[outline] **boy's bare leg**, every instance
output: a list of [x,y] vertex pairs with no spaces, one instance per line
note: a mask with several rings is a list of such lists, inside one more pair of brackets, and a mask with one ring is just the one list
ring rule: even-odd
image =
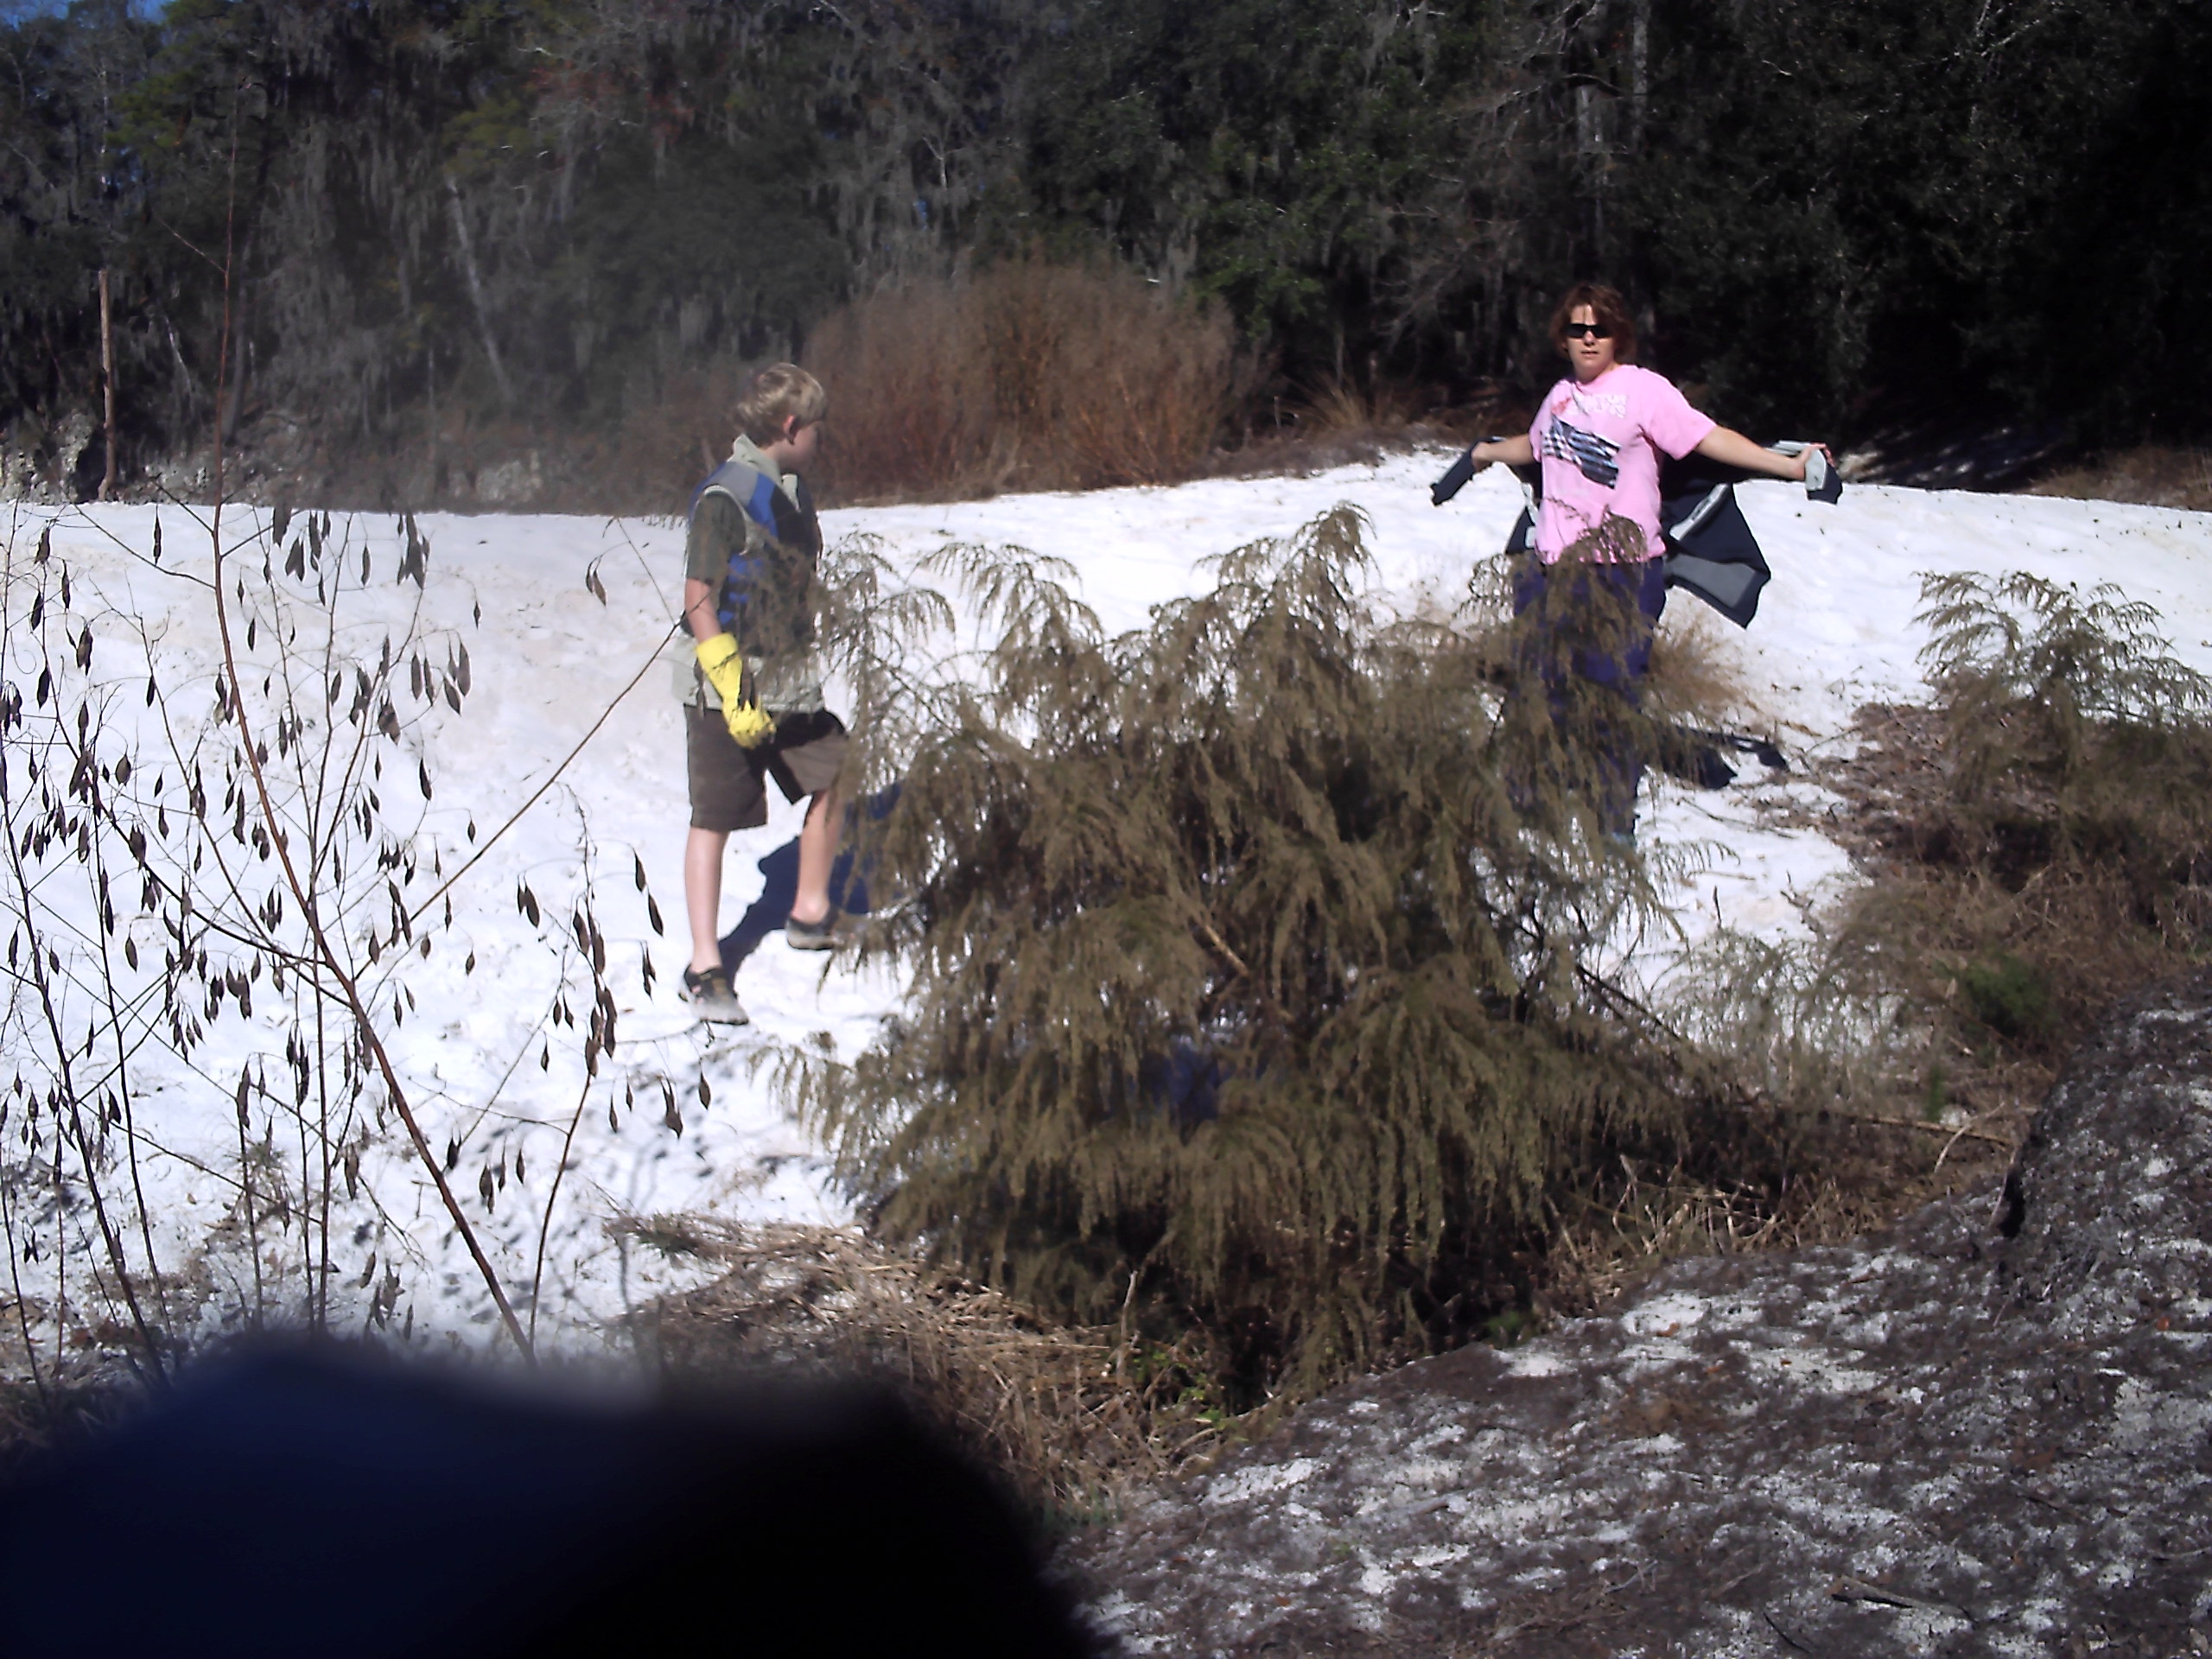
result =
[[688,834],[683,862],[683,880],[687,915],[691,938],[690,969],[696,973],[721,966],[720,940],[717,927],[723,861],[729,834],[693,827]]
[[833,787],[811,796],[799,836],[798,874],[791,918],[803,923],[820,923],[830,914],[828,885],[842,825],[842,804],[840,791]]

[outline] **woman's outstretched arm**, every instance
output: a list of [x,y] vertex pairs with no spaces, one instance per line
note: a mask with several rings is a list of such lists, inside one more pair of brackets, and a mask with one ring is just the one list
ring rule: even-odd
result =
[[1468,452],[1471,460],[1479,467],[1495,461],[1512,466],[1531,465],[1535,459],[1534,447],[1529,435],[1524,432],[1504,438],[1477,443]]
[[[1804,480],[1809,448],[1791,456],[1768,449],[1729,428],[1716,426],[1695,448],[1695,453],[1721,463],[1749,472],[1792,480]],[[1827,454],[1827,445],[1812,445]]]

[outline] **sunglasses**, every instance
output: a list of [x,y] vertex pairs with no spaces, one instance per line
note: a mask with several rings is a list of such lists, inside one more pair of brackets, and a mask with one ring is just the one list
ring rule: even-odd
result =
[[1577,340],[1586,337],[1599,340],[1611,338],[1611,331],[1605,324],[1591,322],[1569,322],[1562,325],[1562,339]]

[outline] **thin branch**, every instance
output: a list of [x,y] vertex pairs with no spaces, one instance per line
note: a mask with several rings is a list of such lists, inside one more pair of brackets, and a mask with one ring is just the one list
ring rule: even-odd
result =
[[560,1186],[569,1166],[569,1153],[594,1080],[588,1066],[587,1076],[565,1133],[559,1158],[543,1210],[536,1250],[530,1298],[529,1338],[534,1342],[540,1299],[540,1289],[550,1225]]
[[[240,747],[255,786],[261,817],[291,892],[312,933],[317,953],[337,984],[362,1040],[374,1059],[388,1096],[460,1236],[478,1268],[506,1330],[525,1357],[535,1362],[533,1347],[417,1120],[354,978],[343,967],[324,930],[321,916],[295,866],[260,760],[253,745],[222,579],[225,552],[219,531],[223,505],[224,441],[220,417],[222,363],[227,359],[231,323],[231,226],[226,220],[223,353],[219,358],[218,417],[214,443],[214,498],[210,529],[214,563],[214,593],[228,695],[238,724]],[[232,148],[232,193],[231,213],[235,213],[236,128]]]
[[561,777],[632,690],[659,659],[661,651],[677,630],[673,624],[628,682],[602,711],[572,748],[515,811],[450,875],[406,915],[410,927],[455,885],[528,811]]

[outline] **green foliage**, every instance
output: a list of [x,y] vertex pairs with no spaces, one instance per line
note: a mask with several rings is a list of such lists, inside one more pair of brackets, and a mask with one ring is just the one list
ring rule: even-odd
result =
[[[304,0],[179,0],[149,21],[118,1],[0,26],[0,421],[49,421],[99,403],[93,271],[113,267],[124,423],[141,462],[206,439],[219,373],[234,386],[230,426],[265,409],[301,420],[325,448],[417,442],[435,421],[507,423],[588,437],[667,395],[672,382],[785,354],[856,279],[936,256],[981,193],[972,122],[1004,60],[978,15],[897,5],[640,9],[607,0],[450,0],[331,6]],[[226,264],[233,359],[217,362],[225,337]]]
[[[808,200],[808,179],[820,168],[819,143],[804,127],[779,125],[740,149],[693,132],[657,154],[642,135],[620,135],[601,151],[594,177],[579,201],[573,232],[544,302],[546,334],[565,323],[574,359],[569,393],[586,411],[620,411],[626,381],[667,349],[758,357],[788,349],[843,286],[849,267],[828,213]],[[658,388],[658,376],[634,391],[649,398]]]
[[1488,1319],[1483,1325],[1484,1337],[1492,1346],[1503,1349],[1514,1347],[1535,1334],[1538,1327],[1535,1316],[1524,1310],[1507,1309]]
[[1940,1122],[1945,1110],[1950,1103],[1950,1096],[1943,1069],[1940,1065],[1930,1065],[1923,1097],[1923,1119],[1931,1123]]
[[[1252,407],[1412,385],[1492,404],[1532,394],[1557,371],[1541,321],[1568,279],[1605,275],[1654,310],[1650,358],[1737,425],[1833,430],[1882,391],[2068,419],[2103,443],[2156,426],[2171,440],[2199,431],[2212,223],[2212,133],[2196,107],[2212,60],[2212,15],[2133,0],[1967,0],[1511,6],[1498,0],[1240,0],[1202,9],[1147,0],[646,7],[605,0],[177,0],[153,17],[116,0],[0,24],[0,416],[22,443],[100,402],[94,272],[112,277],[126,462],[143,463],[204,441],[223,378],[232,426],[263,410],[303,424],[311,446],[380,454],[486,424],[546,441],[696,448],[696,435],[651,429],[655,404],[702,398],[763,356],[791,354],[843,302],[1014,251],[1112,258],[1173,295],[1220,299],[1275,377]],[[220,365],[227,260],[232,358]]]
[[[119,3],[73,7],[69,17],[29,17],[0,28],[0,429],[48,423],[92,402],[99,340],[95,272],[105,264],[133,264],[133,158],[117,130],[112,105],[144,72],[153,30]],[[126,337],[118,348],[126,359],[147,355]],[[36,430],[10,434],[36,444]]]
[[1255,330],[1318,323],[1369,333],[1364,321],[1344,315],[1407,240],[1406,208],[1435,171],[1452,166],[1462,140],[1452,83],[1477,71],[1497,23],[1485,6],[1401,8],[1244,0],[1198,10],[1143,0],[1135,5],[1075,7],[1068,30],[1039,54],[1029,105],[1023,181],[1044,211],[1109,226],[1115,239],[1153,267],[1192,261],[1202,287],[1226,296]]
[[2044,975],[2008,950],[1986,959],[1963,963],[1955,979],[1970,1015],[2004,1037],[2030,1042],[2044,1035],[2051,1015],[2051,991]]
[[2194,324],[2205,290],[2195,285],[2212,250],[2211,136],[2192,113],[2212,63],[2212,21],[2202,10],[2118,0],[1885,0],[1842,6],[1782,0],[1719,7],[1662,1],[1654,7],[1649,152],[1625,182],[1637,254],[1662,327],[1665,365],[1709,384],[1717,411],[1740,424],[1836,419],[1881,387],[1956,405],[1993,400],[2021,413],[2068,420],[2107,441],[2160,419],[2190,427],[2200,419],[2171,389],[2202,383],[2212,362]]
[[1071,1319],[1198,1321],[1213,1333],[1224,1372],[1248,1389],[1290,1374],[1306,1379],[1456,1334],[1487,1311],[1480,1285],[1540,1230],[1545,1193],[1615,1137],[1660,1133],[1675,1122],[1685,1086],[1594,966],[1599,946],[1648,918],[1653,891],[1634,854],[1598,830],[1610,751],[1633,715],[1616,696],[1500,696],[1497,681],[1541,655],[1524,631],[1380,625],[1358,596],[1368,569],[1363,520],[1340,507],[1285,540],[1258,542],[1217,560],[1212,592],[1157,607],[1149,627],[1111,639],[1065,590],[1066,568],[1017,553],[951,549],[937,567],[968,581],[985,612],[980,686],[950,690],[892,747],[903,791],[881,831],[874,882],[904,899],[870,940],[912,970],[906,1014],[852,1066],[812,1068],[808,1096],[885,1236],[926,1242],[960,1269]]
[[1288,387],[1300,395],[1426,377],[1464,391],[1551,378],[1557,361],[1537,334],[1560,287],[1626,251],[1603,211],[1619,147],[1612,90],[1629,82],[1618,24],[1584,8],[1523,7],[1482,0],[1408,6],[1393,0],[1243,0],[1210,8],[1081,0],[1041,42],[1025,75],[1019,170],[1001,199],[1020,209],[1022,226],[1077,225],[1141,267],[1225,299],[1249,334],[1274,350]]

